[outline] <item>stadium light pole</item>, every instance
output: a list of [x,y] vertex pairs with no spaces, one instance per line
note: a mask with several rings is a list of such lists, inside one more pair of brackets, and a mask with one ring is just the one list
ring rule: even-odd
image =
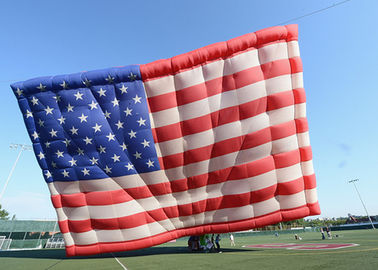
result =
[[1,201],[8,184],[15,169],[21,155],[23,151],[30,151],[32,150],[32,146],[31,145],[17,144],[10,144],[9,148],[10,147],[12,149],[20,149],[20,150],[16,159],[6,180],[3,188],[0,194],[0,203]]
[[356,182],[360,180],[358,179],[354,179],[347,182],[349,183],[353,183],[354,186],[357,193],[362,204],[364,208],[368,218],[371,224],[373,229],[375,229],[374,225],[369,215],[366,207],[363,201],[359,192],[355,183]]

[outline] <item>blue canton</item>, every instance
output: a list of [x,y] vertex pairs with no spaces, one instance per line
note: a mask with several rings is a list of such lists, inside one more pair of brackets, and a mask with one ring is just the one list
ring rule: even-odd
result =
[[138,65],[49,77],[42,77],[12,84],[11,86],[18,100],[34,149],[38,161],[47,182],[58,181],[68,181],[94,179],[100,179],[154,171],[160,169],[152,134],[146,97]]

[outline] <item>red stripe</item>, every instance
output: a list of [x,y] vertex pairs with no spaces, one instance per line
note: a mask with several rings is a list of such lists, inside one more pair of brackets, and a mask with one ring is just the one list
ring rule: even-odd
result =
[[[216,184],[228,181],[244,179],[256,176],[271,171],[276,168],[288,167],[299,163],[299,161],[307,161],[311,151],[310,147],[301,148],[303,155],[299,156],[299,150],[291,151],[284,155],[278,154],[273,157],[269,156],[265,158],[251,162],[191,177],[184,179],[175,180],[168,183],[162,183],[112,191],[103,191],[84,193],[78,193],[67,195],[63,194],[59,195],[52,195],[51,197],[55,208],[66,207],[77,207],[89,205],[110,205],[130,201],[131,199],[140,199],[174,193],[202,187],[208,185]],[[304,178],[306,189],[314,188],[316,184],[315,176],[305,176]],[[88,195],[88,200],[85,199]]]
[[304,118],[295,119],[297,129],[297,133],[301,133],[305,132],[309,130],[308,125],[307,118],[304,117]]
[[246,230],[252,228],[264,227],[264,226],[294,219],[302,218],[309,215],[320,215],[320,210],[318,202],[305,205],[292,209],[278,211],[259,217],[257,217],[225,223],[212,223],[199,226],[180,229],[162,233],[151,237],[141,238],[136,240],[121,242],[104,242],[88,245],[73,245],[65,247],[67,256],[83,256],[101,253],[116,252],[128,250],[132,250],[144,248],[160,244],[182,237],[192,235],[200,235],[208,233],[223,233]]
[[[280,168],[294,165],[307,160],[301,160],[299,156],[299,150],[292,151],[287,155],[281,155],[271,156],[245,164],[237,165],[232,167],[211,172],[195,176],[177,180],[166,183],[162,183],[112,191],[104,191],[84,193],[78,193],[67,195],[63,194],[59,195],[52,195],[51,197],[55,208],[68,207],[77,207],[89,205],[110,205],[130,201],[130,198],[135,199],[141,199],[189,190],[199,188],[208,185],[216,184],[228,181],[244,179],[256,176],[273,170],[275,167]],[[316,182],[314,174],[313,176],[304,176],[304,184],[307,189],[311,189],[316,187]],[[301,158],[309,158],[307,152],[311,152],[311,148],[306,147],[302,150],[304,154]],[[87,195],[90,199],[85,203]]]
[[316,179],[315,174],[313,174],[311,175],[302,177],[304,178],[305,189],[311,189],[316,188]]
[[[268,79],[279,76],[294,73],[291,68],[288,58],[267,63],[238,72],[234,74],[228,75],[207,81],[203,83],[172,92],[148,98],[148,102],[152,113],[175,107],[184,105],[196,101],[224,92],[230,91]],[[297,70],[297,72],[301,72],[301,70]]]
[[294,96],[295,100],[295,104],[305,103],[306,101],[306,97],[304,88],[299,88],[297,89],[293,89]]
[[180,55],[168,59],[160,60],[140,66],[142,80],[146,81],[176,74],[185,70],[194,68],[201,65],[222,59],[226,59],[236,54],[273,43],[279,41],[284,41],[288,42],[298,39],[298,32],[297,25],[288,25],[286,26],[278,26],[265,29],[238,37],[225,42],[221,42],[214,44]]
[[222,125],[240,120],[242,120],[256,116],[267,111],[274,110],[296,104],[294,102],[293,91],[286,91],[284,92],[275,94],[235,106],[226,108],[206,115],[172,124],[152,129],[155,142],[162,142],[171,140],[212,129]]
[[55,208],[66,207],[79,207],[89,205],[105,205],[116,204],[126,202],[134,199],[122,190],[116,190],[111,192],[105,191],[106,192],[101,191],[95,192],[85,192],[72,194],[68,194],[52,195],[51,198],[53,204]]
[[171,155],[165,156],[160,160],[164,165],[164,169],[168,169],[186,165],[206,160],[231,153],[256,147],[269,142],[296,134],[295,122],[293,121],[277,125],[271,128],[270,127],[245,135],[228,139],[206,146]]
[[59,221],[60,227],[62,233],[72,232],[79,233],[96,229],[99,230],[112,230],[134,228],[146,224],[158,221],[180,217],[189,216],[206,212],[223,209],[241,207],[248,205],[265,201],[279,195],[292,195],[304,190],[303,179],[301,178],[293,181],[282,183],[258,190],[240,194],[226,195],[220,197],[208,199],[182,205],[178,205],[151,210],[128,216],[116,218],[102,219],[92,219],[75,221],[71,220]]

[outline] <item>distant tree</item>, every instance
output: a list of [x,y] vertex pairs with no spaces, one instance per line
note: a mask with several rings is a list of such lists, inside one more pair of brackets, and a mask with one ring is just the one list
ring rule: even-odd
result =
[[0,220],[9,220],[10,216],[9,218],[9,212],[8,212],[4,209],[2,209],[1,203],[0,205]]

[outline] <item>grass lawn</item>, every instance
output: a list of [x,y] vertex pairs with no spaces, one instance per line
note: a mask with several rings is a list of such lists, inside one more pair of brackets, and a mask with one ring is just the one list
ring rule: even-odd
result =
[[[126,266],[128,270],[147,269],[159,269],[163,270],[168,269],[182,270],[209,269],[278,269],[282,270],[289,269],[355,269],[359,270],[378,269],[378,230],[358,230],[350,231],[333,232],[333,236],[338,233],[339,237],[327,240],[321,240],[320,233],[310,232],[300,234],[302,241],[295,240],[293,235],[288,234],[277,237],[273,235],[235,237],[236,247],[230,247],[229,239],[222,239],[222,253],[192,253],[187,250],[185,241],[179,240],[175,243],[168,243],[155,247],[141,250],[117,253],[113,254],[122,264]],[[0,269],[57,269],[73,270],[78,269],[84,270],[111,269],[123,269],[121,265],[116,261],[112,254],[108,254],[89,257],[82,257],[66,258],[64,250],[51,250],[7,251],[0,252]],[[270,243],[293,243],[297,244],[312,243],[324,244],[349,243],[354,243],[358,246],[332,250],[309,250],[244,248],[243,245],[267,244]]]

